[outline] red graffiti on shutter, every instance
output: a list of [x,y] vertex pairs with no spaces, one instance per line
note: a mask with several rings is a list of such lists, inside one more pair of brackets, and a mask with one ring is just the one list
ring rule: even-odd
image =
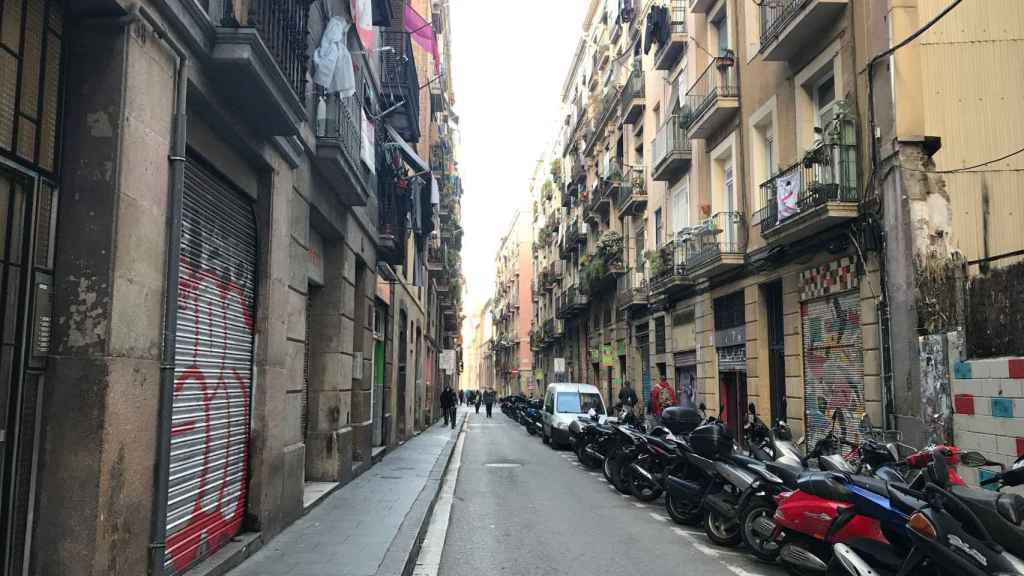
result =
[[[172,492],[170,498],[189,498],[189,503],[169,503],[178,510],[188,509],[187,517],[167,517],[166,555],[176,572],[183,571],[203,555],[219,548],[240,530],[245,508],[248,456],[248,439],[238,430],[248,430],[247,425],[239,426],[238,421],[249,422],[250,378],[228,363],[242,361],[237,356],[238,342],[231,343],[229,338],[232,319],[242,318],[247,335],[251,338],[253,327],[251,299],[237,283],[224,280],[211,271],[200,269],[199,263],[183,258],[178,298],[179,333],[188,334],[193,338],[190,360],[184,360],[178,355],[178,371],[174,391],[175,405],[186,411],[193,405],[194,416],[184,419],[177,415],[172,428],[172,444],[193,445],[193,461],[172,470],[172,475],[185,475],[190,486],[180,493]],[[237,354],[232,357],[232,344]]]

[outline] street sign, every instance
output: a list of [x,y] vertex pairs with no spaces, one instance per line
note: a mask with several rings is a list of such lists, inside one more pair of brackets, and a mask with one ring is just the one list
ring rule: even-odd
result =
[[455,350],[443,350],[440,359],[441,369],[447,374],[452,374],[455,369]]

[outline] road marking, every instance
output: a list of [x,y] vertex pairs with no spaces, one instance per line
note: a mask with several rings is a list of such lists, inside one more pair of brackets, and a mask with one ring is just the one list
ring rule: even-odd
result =
[[700,531],[694,530],[686,530],[677,526],[672,528],[674,532],[681,536],[686,537],[693,535],[703,535],[704,533]]
[[650,516],[655,519],[662,522],[668,522],[669,518],[661,514],[660,514],[652,512],[651,511]]
[[729,563],[723,562],[724,565],[732,572],[738,576],[764,576],[760,573],[750,572],[738,566]]
[[644,509],[647,508],[647,505],[643,503],[636,502],[632,504],[638,508]]
[[595,477],[603,477],[603,474],[596,472],[591,471],[589,474]]
[[621,494],[619,494],[622,498],[626,499],[630,498],[630,495],[626,494],[619,493]]
[[413,576],[437,576],[441,561],[453,503],[456,484],[460,468],[466,432],[464,427],[460,432],[440,492],[430,519],[426,535],[421,546],[413,572]]
[[523,466],[517,463],[504,463],[498,462],[500,463],[489,463],[485,465],[486,467],[497,468],[515,468]]

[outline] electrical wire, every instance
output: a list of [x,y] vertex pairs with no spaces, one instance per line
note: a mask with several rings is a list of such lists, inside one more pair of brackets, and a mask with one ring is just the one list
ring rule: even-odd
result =
[[[922,173],[935,174],[950,174],[972,172],[976,169],[1002,161],[1022,153],[1024,153],[1024,147],[1021,148],[997,158],[983,162],[970,166],[960,168],[945,170],[924,170],[901,166],[901,169]],[[1007,169],[1005,170],[999,170],[985,171],[987,170],[976,171],[979,173],[986,173],[1000,171],[1012,172],[1024,170],[1024,169]]]

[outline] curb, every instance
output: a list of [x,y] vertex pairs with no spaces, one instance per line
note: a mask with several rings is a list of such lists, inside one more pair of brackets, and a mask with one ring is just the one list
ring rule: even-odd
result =
[[463,433],[468,416],[468,412],[461,420],[457,432],[449,439],[431,470],[427,481],[402,523],[374,576],[408,576],[412,574],[421,545],[426,533],[430,518],[439,495],[442,483],[449,466],[458,438]]

